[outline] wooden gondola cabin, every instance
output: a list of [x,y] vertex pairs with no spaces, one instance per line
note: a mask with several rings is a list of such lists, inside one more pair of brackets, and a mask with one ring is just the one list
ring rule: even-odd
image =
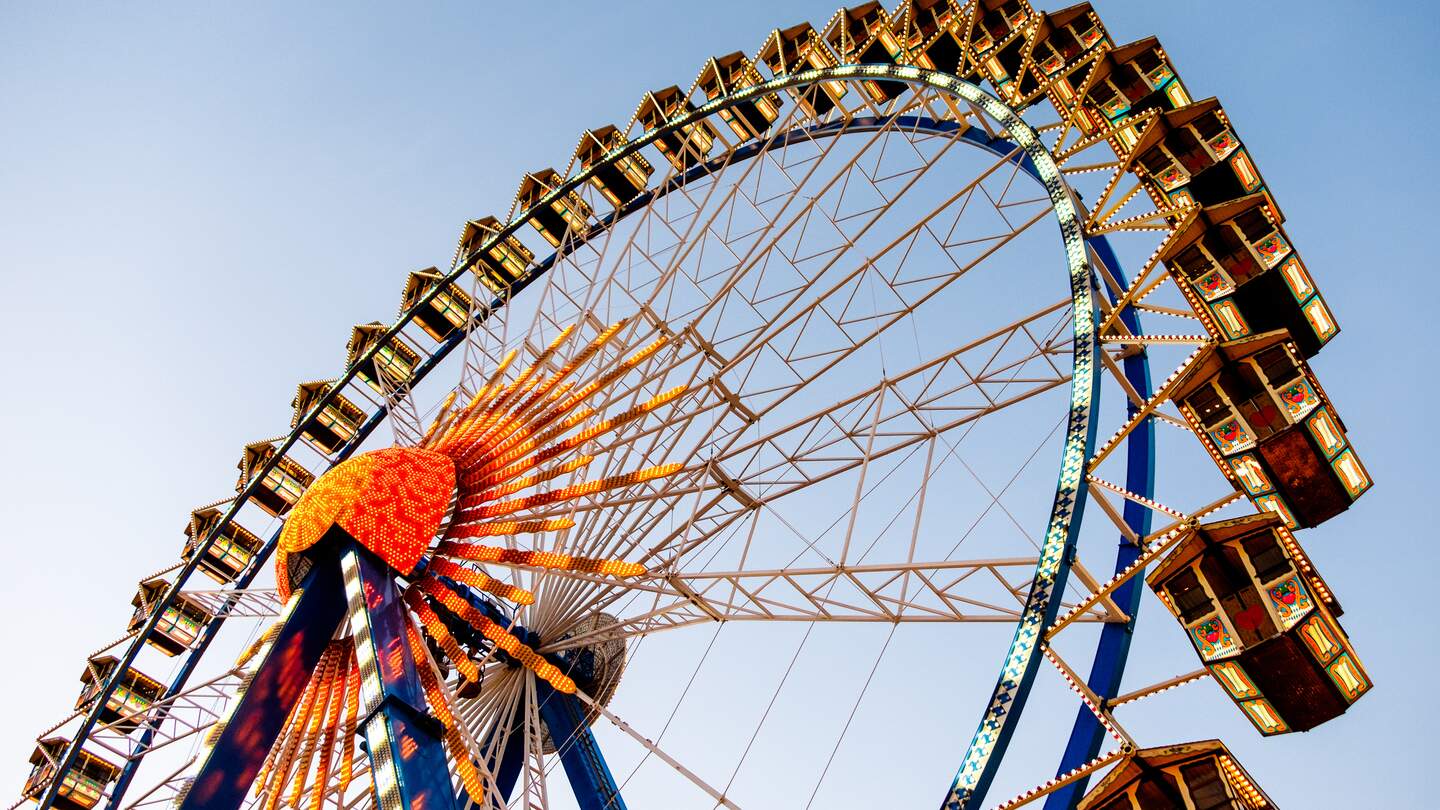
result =
[[472,304],[472,298],[454,283],[446,284],[432,295],[427,303],[421,304],[422,300],[441,284],[443,277],[435,267],[409,274],[402,296],[401,312],[415,309],[413,320],[428,336],[441,343],[466,324]]
[[[410,383],[420,359],[418,352],[403,341],[398,334],[381,344],[389,328],[379,322],[355,326],[347,346],[347,367],[358,365],[355,376],[381,395]],[[378,345],[373,356],[367,359],[366,355]]]
[[[1027,63],[1030,67],[1022,78],[1019,94],[1025,98],[1042,86],[1049,84],[1053,78],[1074,72],[1082,62],[1092,55],[1110,47],[1111,41],[1107,31],[1089,3],[1081,3],[1052,13],[1044,12],[1037,15]],[[1050,87],[1056,96],[1052,99],[1058,109],[1068,108],[1074,101],[1073,91],[1068,82],[1060,81]]]
[[[248,568],[263,544],[260,538],[245,529],[232,519],[221,528],[199,563],[199,569],[212,579],[221,584],[231,584]],[[211,535],[222,522],[223,515],[217,508],[207,508],[194,511],[186,525],[184,555],[187,561],[194,556],[202,541]]]
[[[174,657],[190,647],[211,617],[210,612],[200,604],[180,594],[167,606],[146,641],[165,654]],[[159,577],[142,582],[132,603],[135,609],[128,627],[132,631],[140,629],[148,619],[169,587],[169,583]]]
[[1016,77],[1020,74],[1028,46],[1024,31],[1034,12],[1025,0],[977,0],[974,20],[970,35],[970,60],[979,67],[963,76],[974,83],[982,79],[988,80],[1002,97],[1013,98],[1017,93]]
[[[63,775],[53,806],[62,810],[87,810],[96,806],[104,796],[105,791],[119,776],[121,768],[83,749],[78,753],[69,769]],[[29,759],[33,767],[23,789],[23,796],[37,801],[50,786],[56,775],[56,764],[68,744],[68,740],[61,737],[52,737],[40,741]]]
[[[109,724],[128,733],[138,727],[139,719],[165,692],[165,685],[132,668],[125,670],[98,716],[99,722]],[[90,659],[81,677],[82,690],[74,708],[81,711],[88,710],[105,684],[116,670],[119,661],[113,656],[99,656]]]
[[[807,22],[782,30],[776,28],[766,40],[758,54],[757,61],[765,64],[776,78],[807,70],[833,67],[839,64],[837,57]],[[788,88],[788,91],[812,117],[820,117],[834,109],[848,90],[844,82],[830,81]]]
[[1263,735],[1308,730],[1341,714],[1372,685],[1336,617],[1342,610],[1294,538],[1275,515],[1261,514],[1200,525],[1188,531],[1146,580],[1180,622],[1214,679]]
[[623,157],[606,161],[606,155],[627,145],[627,141],[623,134],[612,124],[592,130],[588,130],[582,135],[574,156],[582,170],[594,170],[589,181],[615,209],[619,209],[646,189],[649,177],[653,174],[653,167],[638,150]]
[[[1151,109],[1162,111],[1177,109],[1189,104],[1191,99],[1172,67],[1166,54],[1155,37],[1105,51],[1091,69],[1087,66],[1072,72],[1062,79],[1070,85],[1069,91],[1056,89],[1059,95],[1079,95],[1082,99],[1077,117],[1080,128],[1087,133],[1103,132]],[[1127,155],[1138,139],[1137,127],[1117,128],[1110,144],[1121,157]]]
[[[824,37],[842,63],[893,65],[903,58],[899,40],[894,31],[892,21],[881,4],[873,1],[837,11],[826,26]],[[889,80],[862,81],[861,86],[874,102],[882,104],[902,95],[909,88],[904,82]]]
[[1219,740],[1211,740],[1138,750],[1122,758],[1078,803],[1077,810],[1272,810],[1275,806]]
[[[513,233],[501,239],[494,239],[504,228],[495,217],[485,217],[469,221],[463,228],[453,264],[457,264],[476,253],[476,260],[472,269],[487,288],[496,293],[503,293],[517,280],[522,277],[534,258],[533,254]],[[484,246],[492,240],[496,240],[488,249]]]
[[962,26],[966,17],[957,0],[907,0],[897,9],[892,21],[893,29],[904,54],[903,61],[911,65],[952,74],[959,73],[964,53]]
[[314,475],[292,459],[283,456],[267,470],[266,465],[276,454],[277,450],[273,442],[258,442],[247,446],[237,467],[240,473],[236,487],[237,492],[244,490],[254,478],[264,472],[259,484],[251,494],[250,500],[273,516],[283,517],[298,500],[303,492],[314,480]]
[[[1162,114],[1144,129],[1127,162],[1127,168],[1136,171],[1156,205],[1191,205],[1209,206],[1236,200],[1264,190],[1263,180],[1217,99],[1210,98]],[[1272,200],[1268,202],[1272,211],[1277,210]]]
[[1278,329],[1287,330],[1305,357],[1314,356],[1340,329],[1277,218],[1266,194],[1256,194],[1230,202],[1204,207],[1188,220],[1160,253],[1161,260],[1194,306],[1213,320],[1212,331],[1222,338],[1235,338]]
[[[725,56],[715,57],[706,61],[696,81],[696,87],[708,101],[733,95],[743,90],[763,83],[764,79],[751,61],[740,51]],[[718,115],[742,141],[757,139],[763,136],[779,115],[780,103],[778,94],[768,93],[730,106],[719,111]]]
[[543,204],[542,200],[562,185],[564,180],[552,167],[525,174],[517,191],[514,203],[514,211],[519,215],[528,213],[528,222],[552,246],[558,247],[568,232],[579,237],[588,231],[592,210],[576,191],[568,191]]
[[1219,344],[1202,351],[1175,382],[1170,395],[1225,475],[1262,510],[1276,513],[1292,528],[1316,526],[1348,508],[1351,503],[1371,487],[1371,478],[1347,439],[1343,423],[1294,344],[1284,332],[1277,331]]
[[[718,134],[710,121],[702,119],[667,131],[654,141],[654,145],[678,171],[684,171],[705,161],[712,150]],[[657,130],[695,110],[687,95],[676,86],[672,86],[646,93],[637,108],[633,119],[647,132]]]
[[302,427],[302,437],[327,454],[334,454],[354,438],[367,418],[365,411],[341,394],[335,393],[326,402],[325,397],[334,388],[334,380],[328,381],[313,381],[300,384],[292,401],[292,427]]

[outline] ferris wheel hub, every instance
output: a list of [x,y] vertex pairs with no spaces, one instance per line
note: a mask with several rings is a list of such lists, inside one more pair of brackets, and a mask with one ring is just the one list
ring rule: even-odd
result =
[[456,470],[454,461],[446,455],[426,449],[392,447],[360,454],[340,464],[318,479],[300,498],[289,517],[278,542],[277,578],[284,592],[289,583],[287,556],[310,549],[336,524],[402,574],[413,571],[452,515],[456,489]]

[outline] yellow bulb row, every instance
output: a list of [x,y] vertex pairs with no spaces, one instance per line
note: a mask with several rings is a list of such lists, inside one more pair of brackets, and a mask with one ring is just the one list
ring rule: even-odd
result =
[[498,580],[482,572],[453,563],[444,559],[432,558],[429,569],[431,575],[444,577],[496,595],[508,601],[521,605],[532,605],[535,600],[534,594],[529,591]]
[[466,538],[504,536],[522,533],[529,533],[564,530],[575,526],[574,520],[567,518],[521,521],[499,521],[455,527],[446,534],[450,538]]
[[403,597],[410,609],[421,622],[427,632],[441,648],[463,678],[472,683],[478,682],[480,676],[478,668],[466,653],[441,619],[419,593],[412,590],[406,590]]
[[682,465],[671,463],[565,487],[560,489],[493,504],[462,510],[460,516],[462,523],[511,514],[527,509],[582,497],[609,490],[668,476],[681,469]]
[[[548,398],[550,404],[556,401],[562,393],[573,385],[567,382],[554,394],[549,394],[563,380],[603,347],[627,321],[621,320],[604,331],[584,349],[547,380],[536,387],[532,396],[516,409],[516,416],[528,410],[541,400]],[[467,457],[478,447],[494,455],[499,445],[506,442],[507,436],[495,435],[493,431],[471,430],[447,444],[446,450],[461,449]],[[493,396],[482,395],[483,391],[496,391],[494,384],[499,375],[491,377],[491,383],[477,395],[465,413],[467,419],[484,405],[489,413],[508,406],[507,389],[501,390]],[[526,379],[544,362],[573,334],[573,327],[565,329],[536,360],[520,375],[520,379]],[[536,427],[547,423],[574,406],[553,409],[539,419],[525,420]],[[502,365],[508,366],[513,357],[512,352]]]
[[461,499],[460,508],[466,508],[474,506],[519,492],[535,485],[575,471],[589,465],[596,457],[592,455],[582,455],[565,463],[545,471],[524,476],[505,484],[482,490]]
[[439,581],[428,578],[419,581],[413,587],[438,601],[477,630],[499,649],[505,652],[559,691],[569,694],[575,693],[577,687],[574,681],[543,657],[508,631],[482,614],[462,597]]
[[454,456],[455,449],[461,449],[484,436],[510,405],[518,392],[532,390],[543,383],[528,383],[536,370],[554,354],[573,332],[574,326],[565,328],[537,358],[519,374],[516,380],[503,387],[495,387],[500,373],[513,359],[515,352],[511,352],[488,384],[476,395],[455,424],[464,424],[460,431],[452,433],[452,438],[444,444],[443,451]]
[[406,638],[413,657],[422,687],[432,711],[444,729],[444,741],[456,766],[466,792],[476,804],[482,805],[486,803],[485,783],[459,730],[459,724],[432,668],[428,652],[418,632],[412,624],[406,623]]
[[[604,389],[668,343],[668,337],[662,337],[568,397],[559,405],[536,421],[537,426],[547,424],[555,418],[570,411],[597,392]],[[543,438],[536,438],[521,442],[519,446],[509,447],[513,441],[496,444],[487,442],[476,446],[467,452],[458,463],[462,469],[468,468],[474,463],[488,457],[487,469],[494,469],[521,457],[532,448],[539,446],[576,425],[581,421],[572,416],[562,424],[563,430],[547,432]],[[593,409],[587,407],[583,412],[593,414]]]
[[569,570],[619,577],[633,577],[642,575],[647,571],[643,565],[619,560],[587,558],[549,552],[529,551],[446,541],[436,549],[435,554],[480,562]]

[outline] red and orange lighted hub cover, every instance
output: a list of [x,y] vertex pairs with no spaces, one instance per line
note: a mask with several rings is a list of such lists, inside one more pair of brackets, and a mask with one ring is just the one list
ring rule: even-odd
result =
[[440,453],[418,448],[386,448],[358,455],[329,470],[304,492],[289,516],[278,542],[277,564],[284,566],[286,556],[311,548],[334,524],[339,526],[401,574],[412,572],[446,521],[456,489],[456,469],[452,459]]

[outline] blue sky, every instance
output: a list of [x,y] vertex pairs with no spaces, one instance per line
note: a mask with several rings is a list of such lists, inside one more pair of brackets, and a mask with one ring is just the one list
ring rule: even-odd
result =
[[[244,13],[217,5],[0,3],[0,301],[9,376],[0,414],[12,425],[0,477],[0,509],[11,570],[0,588],[7,664],[0,672],[0,694],[10,695],[9,728],[0,738],[0,784],[18,790],[33,737],[71,705],[85,655],[121,633],[136,579],[173,561],[189,509],[230,492],[240,446],[287,429],[294,384],[338,372],[351,324],[393,317],[406,271],[448,262],[461,221],[507,210],[521,170],[565,162],[582,128],[627,121],[642,91],[691,80],[705,56],[755,48],[771,26],[828,19],[828,3],[743,1],[712,6],[666,3],[581,4],[511,5],[252,4]],[[1428,363],[1438,291],[1432,264],[1436,70],[1427,55],[1440,30],[1434,9],[1423,3],[1255,2],[1168,3],[1101,0],[1095,5],[1120,42],[1158,33],[1195,97],[1219,95],[1284,208],[1288,227],[1345,330],[1315,364],[1378,484],[1354,509],[1303,539],[1347,607],[1345,623],[1378,687],[1346,717],[1311,734],[1246,745],[1242,758],[1281,805],[1421,807],[1436,721],[1434,633],[1414,589],[1432,579],[1437,561],[1429,515],[1436,447],[1428,406],[1438,392]],[[1163,725],[1185,739],[1184,718],[1224,707],[1209,694],[1165,704]],[[1158,668],[1188,671],[1191,661],[1174,661]]]

